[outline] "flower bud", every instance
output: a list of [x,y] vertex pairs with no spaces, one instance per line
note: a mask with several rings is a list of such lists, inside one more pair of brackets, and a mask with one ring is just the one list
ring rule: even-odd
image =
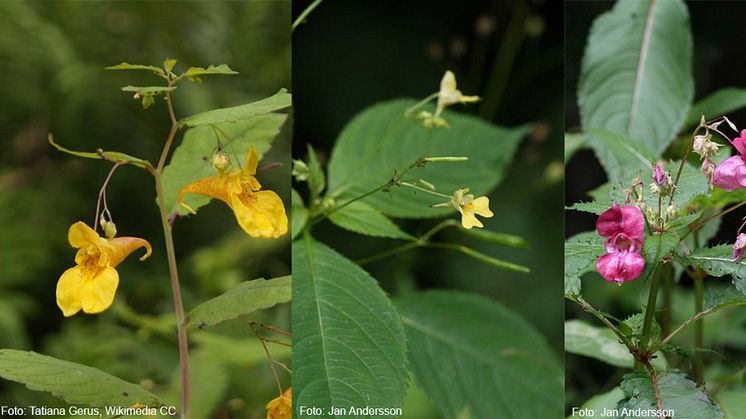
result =
[[659,194],[663,196],[666,196],[670,194],[673,188],[673,182],[671,178],[670,174],[664,171],[662,165],[656,164],[653,169],[652,178],[654,182],[650,186],[651,192],[655,194]]
[[213,154],[212,159],[212,164],[215,169],[220,173],[222,173],[229,168],[230,168],[231,164],[228,154],[221,150],[218,150]]
[[102,228],[107,238],[113,238],[115,237],[117,233],[117,229],[115,223],[114,223],[110,221],[105,221],[107,222],[102,223]]
[[733,247],[733,261],[739,261],[743,256],[743,250],[746,246],[746,234],[742,233],[739,233]]
[[713,173],[714,173],[715,165],[713,161],[708,158],[705,158],[701,166],[701,171],[709,177],[712,177]]
[[299,182],[308,181],[310,174],[310,169],[304,161],[298,159],[298,160],[295,159],[291,162],[293,163],[292,170],[292,176]]

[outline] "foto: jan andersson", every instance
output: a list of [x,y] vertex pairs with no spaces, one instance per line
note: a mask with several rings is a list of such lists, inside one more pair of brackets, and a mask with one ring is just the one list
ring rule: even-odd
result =
[[345,416],[349,415],[364,416],[402,416],[402,408],[380,407],[357,407],[353,406],[345,408],[343,407],[337,407],[331,406],[329,414],[335,416]]
[[626,408],[618,409],[611,409],[605,408],[600,415],[603,417],[642,417],[661,418],[659,417],[672,418],[676,416],[672,409],[665,409],[661,410],[653,409],[630,409]]

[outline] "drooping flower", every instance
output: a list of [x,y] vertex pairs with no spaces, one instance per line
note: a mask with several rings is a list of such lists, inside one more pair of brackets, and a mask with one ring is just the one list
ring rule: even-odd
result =
[[288,231],[288,220],[282,200],[275,192],[268,190],[261,190],[261,185],[255,176],[259,160],[257,150],[253,146],[249,149],[243,169],[234,169],[229,172],[198,180],[183,187],[179,192],[177,200],[178,204],[194,211],[182,202],[184,195],[189,193],[203,195],[223,201],[232,209],[239,224],[245,232],[254,237],[278,238]]
[[728,158],[716,166],[713,173],[712,181],[712,185],[728,191],[746,187],[746,129],[741,131],[740,136],[730,142],[736,149],[738,154]]
[[104,238],[83,222],[77,222],[68,229],[68,240],[71,246],[78,249],[75,259],[76,266],[66,270],[59,279],[56,290],[56,300],[65,317],[69,317],[82,310],[89,314],[102,312],[112,304],[119,281],[119,275],[115,268],[131,253],[141,247],[145,247],[146,252],[139,260],[143,260],[151,254],[152,250],[151,245],[144,239],[132,237]]
[[744,248],[746,248],[746,233],[739,233],[733,247],[733,260],[738,261],[743,258],[744,254]]
[[469,96],[463,95],[461,91],[457,89],[457,83],[454,73],[450,71],[446,71],[441,81],[436,111],[433,117],[437,117],[449,106],[458,103],[466,104],[467,103],[474,103],[480,100],[480,96]]
[[611,208],[600,215],[596,223],[598,234],[604,237],[610,237],[619,233],[623,233],[632,238],[642,240],[645,224],[643,215],[638,207],[631,205],[620,206],[613,202]]
[[266,405],[267,411],[267,419],[292,419],[292,388],[288,388],[283,394],[272,400]]
[[474,198],[474,194],[468,194],[469,188],[455,190],[449,204],[462,214],[462,226],[467,229],[474,227],[482,228],[483,224],[476,218],[475,214],[486,218],[490,218],[494,215],[489,208],[489,198],[485,196]]
[[608,237],[605,243],[606,254],[599,257],[596,266],[599,273],[608,281],[620,283],[636,279],[641,273],[645,264],[644,258],[640,255],[643,244],[643,236],[645,224],[643,214],[638,207],[630,205],[620,206],[613,202],[610,209],[601,214],[596,222],[597,232],[603,237]]

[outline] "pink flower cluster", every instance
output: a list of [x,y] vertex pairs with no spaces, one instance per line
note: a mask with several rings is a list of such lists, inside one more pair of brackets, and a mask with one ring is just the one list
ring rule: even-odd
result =
[[740,132],[740,136],[736,138],[731,142],[738,152],[738,154],[730,157],[719,164],[715,167],[712,180],[712,185],[723,189],[727,191],[746,187],[746,128]]
[[600,215],[596,223],[598,235],[608,238],[605,243],[606,254],[599,258],[596,265],[598,271],[607,281],[620,283],[633,280],[639,277],[646,263],[640,253],[643,245],[643,235],[645,224],[643,215],[639,208],[631,205],[621,206],[614,203],[611,208]]

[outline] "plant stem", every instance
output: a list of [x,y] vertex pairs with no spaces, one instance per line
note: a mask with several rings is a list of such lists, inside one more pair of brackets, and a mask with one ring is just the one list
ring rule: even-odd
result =
[[[703,297],[704,279],[703,275],[699,275],[694,278],[695,294],[695,313],[699,313],[703,311]],[[704,381],[703,373],[704,369],[703,358],[703,353],[698,350],[695,353],[695,376],[697,383],[702,384]],[[702,318],[696,320],[695,327],[695,346],[697,349],[704,347],[704,326]]]
[[659,342],[658,346],[664,345],[671,341],[673,337],[681,331],[686,327],[692,323],[700,319],[713,311],[713,308],[709,308],[709,309],[696,313],[680,325],[674,330],[670,333],[662,340]]
[[593,315],[603,322],[609,329],[613,331],[631,352],[635,350],[635,347],[629,339],[600,311],[594,307],[580,296],[570,300],[572,300],[579,304],[583,309],[585,311]]
[[648,300],[645,312],[642,334],[640,345],[643,353],[649,348],[650,338],[654,316],[656,308],[657,296],[660,280],[660,273],[661,269],[660,265],[656,265],[653,269],[649,293]]
[[297,19],[293,22],[291,32],[295,30],[307,17],[316,7],[318,7],[323,0],[316,0],[306,8]]
[[446,227],[459,225],[457,221],[451,219],[447,219],[437,224],[417,239],[404,244],[373,255],[354,261],[360,266],[382,259],[422,246],[426,245],[430,238],[435,234]]
[[185,323],[185,317],[181,294],[171,225],[169,222],[169,215],[165,207],[165,202],[160,169],[154,173],[160,216],[164,233],[169,270],[174,302],[174,310],[176,315],[179,356],[182,384],[182,391],[181,395],[182,405],[182,418],[189,418],[189,413],[190,388],[189,377],[188,348],[187,333]]
[[[644,363],[644,365],[651,379],[652,384],[654,391],[658,411],[662,411],[662,402],[656,374],[653,367],[647,359]],[[658,416],[660,419],[664,419],[662,414]]]

